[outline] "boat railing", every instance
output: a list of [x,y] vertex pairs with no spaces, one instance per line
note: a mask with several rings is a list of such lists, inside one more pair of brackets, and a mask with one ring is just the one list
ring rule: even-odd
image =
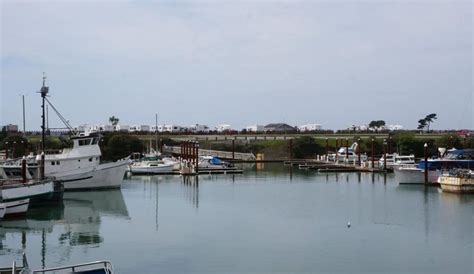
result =
[[68,271],[74,273],[77,271],[86,271],[97,270],[98,267],[102,267],[102,269],[105,273],[109,274],[110,273],[114,273],[113,266],[111,262],[109,261],[95,261],[93,262],[85,263],[73,265],[57,267],[52,268],[48,268],[40,270],[35,270],[31,272],[34,273],[44,273],[60,271]]

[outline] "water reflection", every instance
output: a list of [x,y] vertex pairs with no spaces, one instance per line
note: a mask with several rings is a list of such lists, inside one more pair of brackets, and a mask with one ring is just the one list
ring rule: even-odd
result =
[[[103,217],[109,217],[126,219],[130,218],[121,190],[106,190],[108,191],[65,192],[62,204],[30,209],[25,218],[1,221],[0,232],[0,237],[2,241],[1,250],[1,255],[11,255],[15,257],[23,252],[30,254],[38,254],[38,246],[40,247],[41,263],[43,267],[48,265],[46,261],[49,246],[54,246],[53,251],[60,253],[61,261],[68,261],[71,250],[78,246],[98,247],[104,240],[104,236],[99,233]],[[42,234],[39,240],[37,234]]]
[[[190,202],[196,209],[199,208],[199,176],[183,176],[182,179],[183,185],[185,186],[184,193],[185,191],[186,200]],[[231,176],[233,181],[235,180],[235,176]]]

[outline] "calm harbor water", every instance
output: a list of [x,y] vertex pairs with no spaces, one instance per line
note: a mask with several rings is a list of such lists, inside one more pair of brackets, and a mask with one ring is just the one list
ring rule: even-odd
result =
[[136,176],[125,179],[122,190],[65,193],[63,206],[31,210],[26,219],[3,221],[0,228],[0,265],[10,265],[14,257],[19,261],[23,250],[27,253],[30,265],[39,268],[104,259],[112,260],[117,273],[128,273],[283,273],[474,273],[474,195],[461,195],[442,193],[435,188],[398,185],[393,175],[353,174],[319,174],[314,171],[301,171],[278,164],[259,166],[247,166],[244,175],[230,175],[200,176],[198,184],[192,179],[187,181],[178,176]]

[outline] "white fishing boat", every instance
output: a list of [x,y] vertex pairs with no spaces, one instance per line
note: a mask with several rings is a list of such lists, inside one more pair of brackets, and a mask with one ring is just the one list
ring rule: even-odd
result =
[[[73,144],[72,148],[65,148],[57,154],[46,154],[45,159],[44,168],[45,176],[49,177],[53,177],[58,181],[63,183],[65,190],[95,189],[114,188],[120,188],[129,162],[128,158],[122,159],[114,162],[104,163],[100,162],[101,152],[98,143],[101,136],[92,134],[88,136],[81,136],[71,137]],[[37,155],[33,160],[28,161],[28,169],[32,177],[39,177],[39,172],[41,156]],[[2,166],[6,169],[17,169],[21,169],[21,165],[17,163]]]
[[[100,159],[101,155],[101,151],[99,145],[100,136],[96,134],[90,134],[86,135],[77,135],[71,138],[73,144],[72,148],[66,148],[58,153],[54,154],[37,155],[36,158],[29,157],[28,166],[28,170],[38,178],[45,177],[54,177],[64,185],[64,190],[98,189],[111,188],[120,188],[129,162],[129,158],[121,159],[114,162],[102,163]],[[40,92],[43,100],[42,111],[43,109],[42,139],[43,147],[45,142],[45,121],[44,117],[45,101],[49,104],[66,126],[74,133],[76,132],[56,109],[47,98],[49,87],[45,86],[45,81],[46,77],[44,75],[43,80],[43,85]],[[21,169],[21,164],[17,161],[15,164],[3,165],[3,167],[11,169]],[[40,175],[43,166],[45,173]],[[40,165],[44,155],[44,162]]]

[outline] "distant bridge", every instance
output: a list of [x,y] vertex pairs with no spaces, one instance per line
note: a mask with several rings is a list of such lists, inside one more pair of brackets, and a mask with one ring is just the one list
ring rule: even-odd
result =
[[[199,149],[199,156],[209,156],[218,157],[224,159],[231,159],[247,161],[251,161],[256,160],[256,158],[254,154],[250,153],[232,152],[228,151],[222,151],[203,149]],[[164,146],[163,148],[163,152],[166,152],[179,155],[181,152],[181,147],[177,146]]]

